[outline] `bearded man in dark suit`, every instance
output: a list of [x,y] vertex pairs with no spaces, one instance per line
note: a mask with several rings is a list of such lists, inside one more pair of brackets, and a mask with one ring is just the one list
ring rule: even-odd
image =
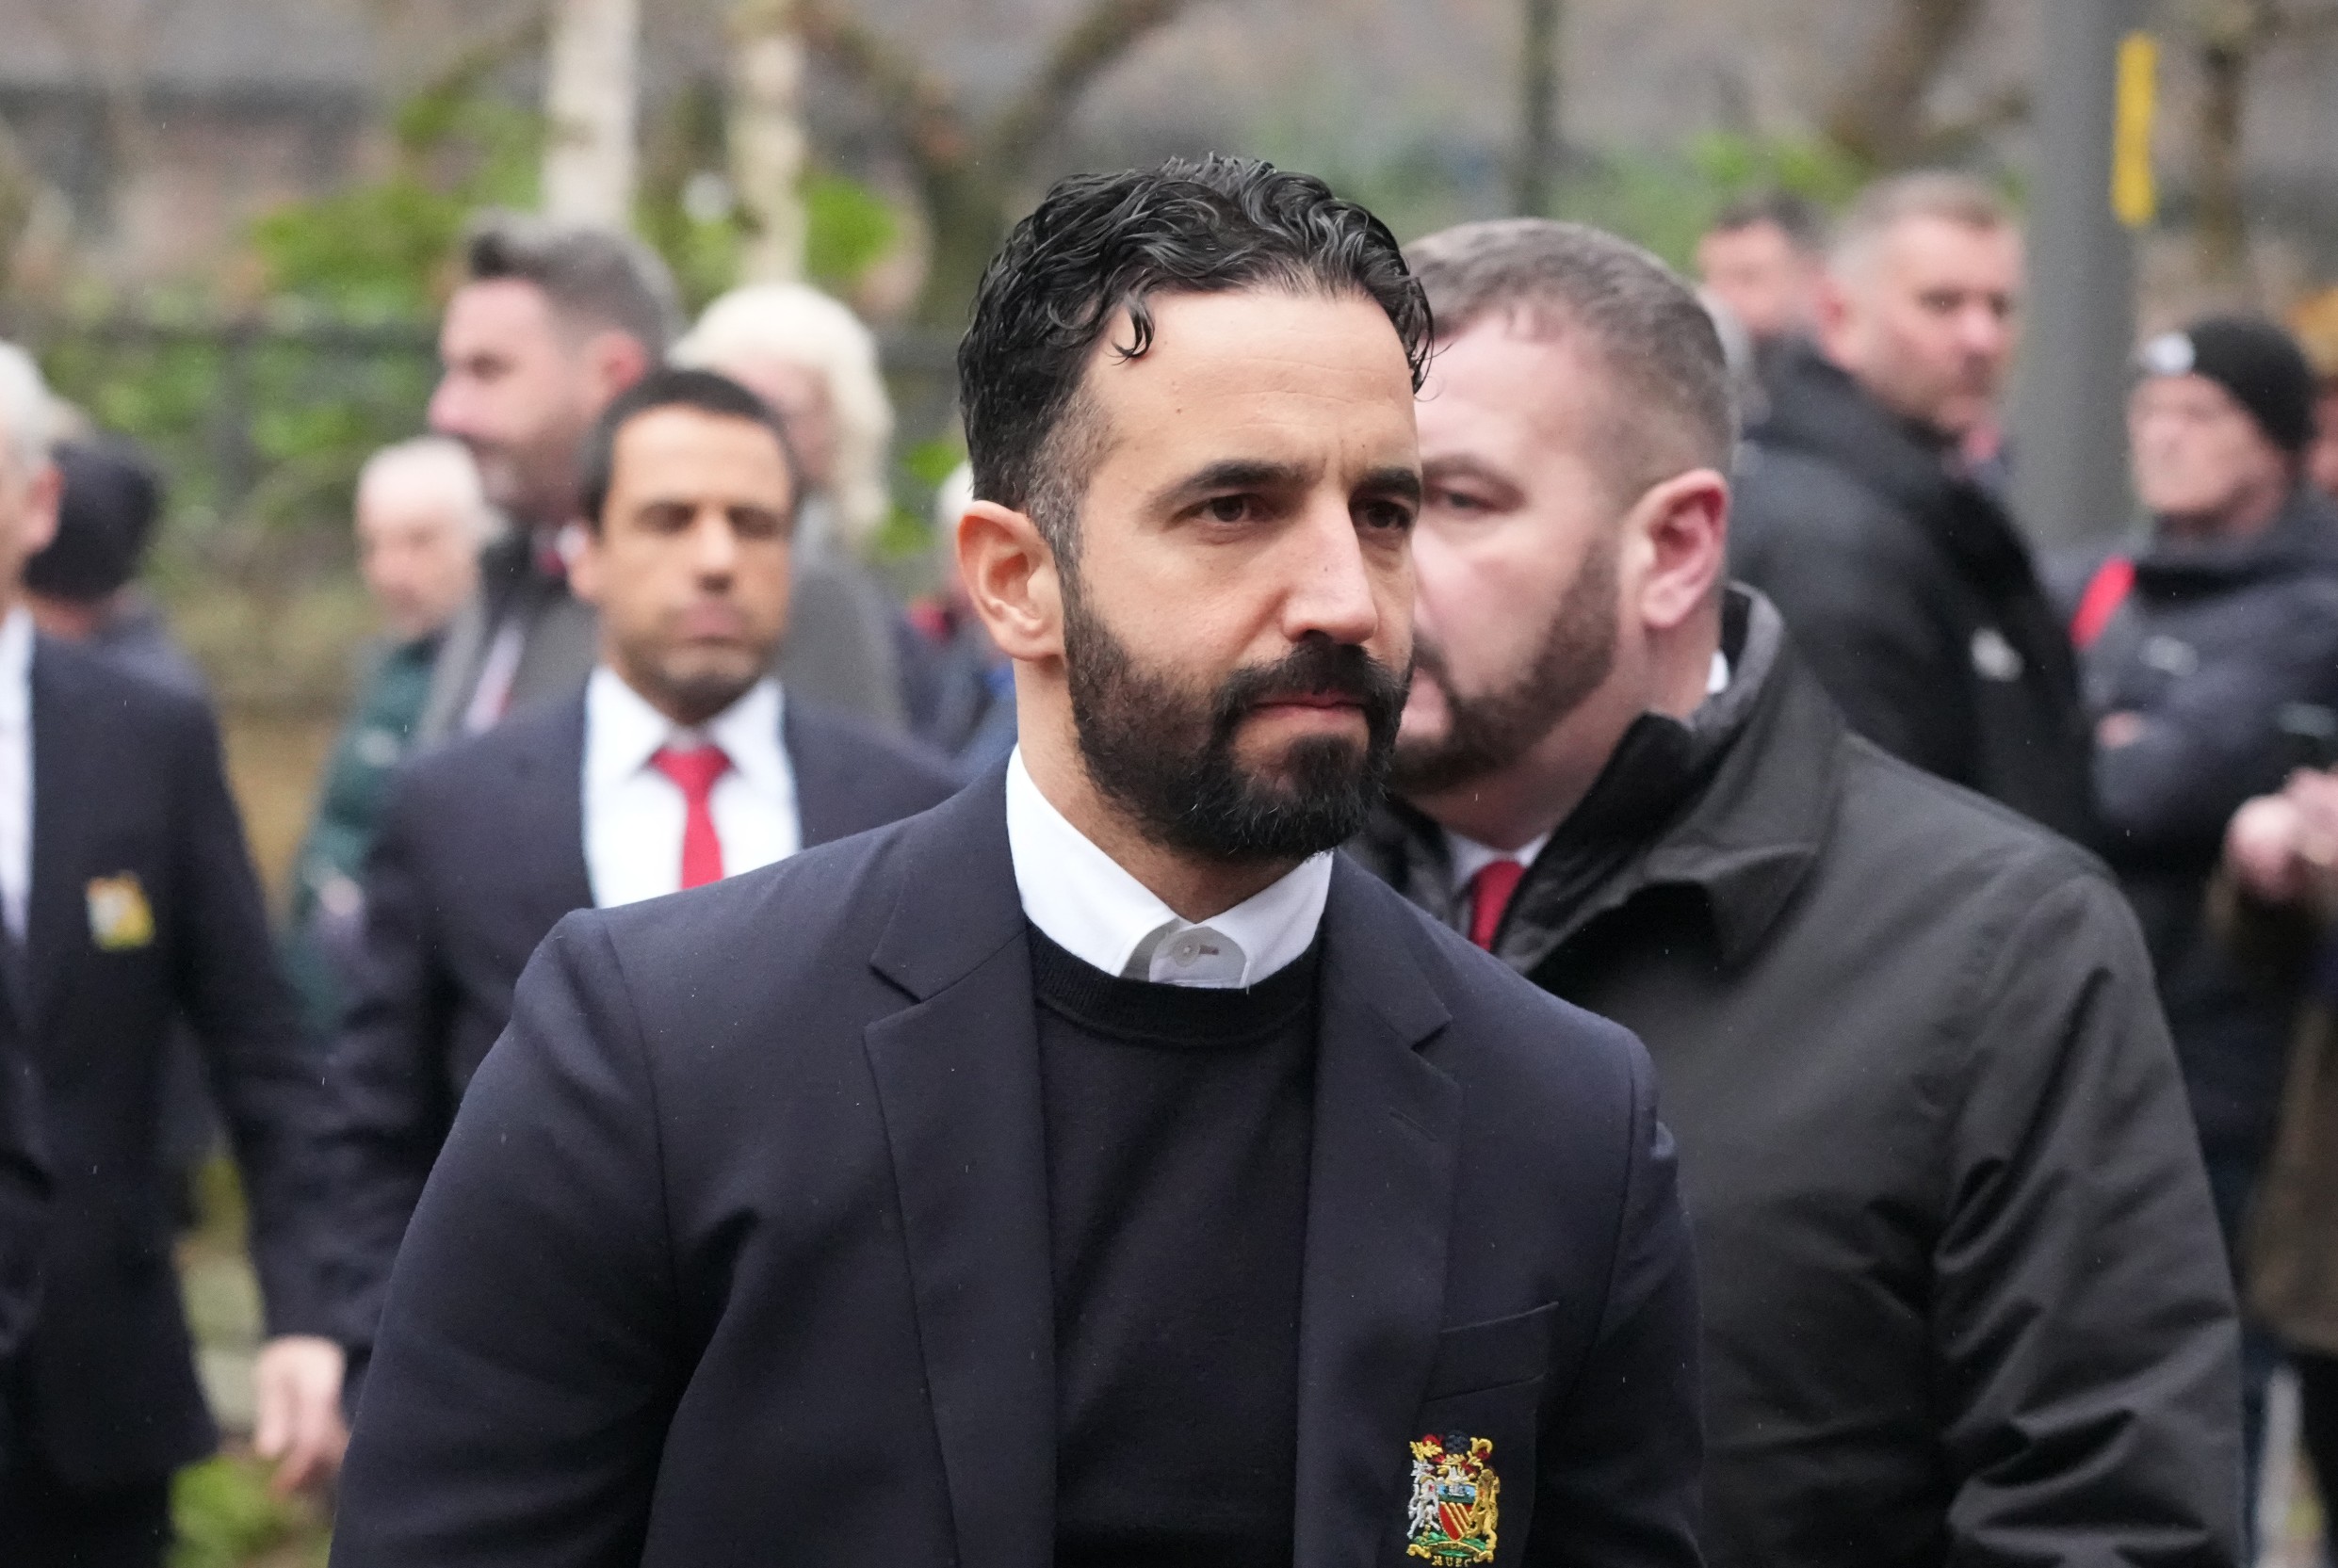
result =
[[1413,412],[1429,317],[1387,228],[1311,178],[1216,159],[1063,183],[1015,233],[984,281],[959,364],[977,494],[957,525],[958,557],[976,613],[1015,667],[1020,746],[1002,767],[934,812],[691,894],[563,921],[522,978],[511,1026],[471,1084],[393,1277],[335,1538],[340,1564],[1632,1564],[1691,1568],[1698,1453],[1691,1266],[1645,1054],[1627,1033],[1544,995],[1335,854],[1380,796],[1411,662],[1409,531],[1421,492]]

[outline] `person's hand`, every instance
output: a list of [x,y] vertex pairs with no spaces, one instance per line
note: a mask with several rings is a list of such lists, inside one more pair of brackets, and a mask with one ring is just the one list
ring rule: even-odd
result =
[[279,1497],[327,1479],[339,1466],[349,1438],[339,1409],[346,1357],[340,1346],[330,1339],[307,1335],[282,1335],[262,1347],[254,1366],[256,1406],[255,1451],[263,1458],[278,1460],[270,1489]]
[[2293,902],[2303,894],[2303,865],[2297,851],[2302,832],[2302,817],[2296,804],[2285,794],[2258,797],[2246,802],[2232,819],[2226,835],[2225,859],[2242,890],[2264,902],[2280,904]]
[[2096,738],[2098,746],[2104,750],[2118,750],[2142,739],[2147,730],[2147,722],[2139,714],[2120,709],[2105,715],[2097,724]]

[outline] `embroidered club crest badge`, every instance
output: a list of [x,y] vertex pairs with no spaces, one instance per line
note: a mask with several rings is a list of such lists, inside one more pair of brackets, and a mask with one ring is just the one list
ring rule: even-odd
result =
[[1439,1565],[1483,1564],[1493,1561],[1497,1544],[1499,1479],[1490,1463],[1491,1440],[1455,1435],[1429,1435],[1413,1443],[1412,1490],[1407,1513],[1407,1555]]
[[125,871],[116,876],[92,878],[87,884],[88,916],[92,940],[102,951],[123,951],[145,947],[154,939],[154,914],[137,874]]

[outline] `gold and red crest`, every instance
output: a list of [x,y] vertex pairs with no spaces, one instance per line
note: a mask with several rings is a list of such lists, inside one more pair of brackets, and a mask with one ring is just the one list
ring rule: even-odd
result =
[[1489,1462],[1494,1444],[1488,1439],[1448,1435],[1428,1435],[1412,1443],[1412,1489],[1407,1514],[1407,1555],[1439,1565],[1483,1564],[1492,1562],[1497,1544],[1499,1478]]

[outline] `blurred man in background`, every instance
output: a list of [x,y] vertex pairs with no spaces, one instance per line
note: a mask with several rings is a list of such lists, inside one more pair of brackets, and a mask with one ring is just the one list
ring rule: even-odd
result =
[[1420,412],[1425,503],[1416,532],[1416,673],[1398,744],[1394,804],[1356,849],[1418,904],[1551,992],[1633,1027],[1654,1056],[1700,1262],[1709,1458],[1701,1544],[1713,1568],[1865,1568],[1877,1563],[2232,1565],[2239,1539],[2231,1292],[2135,924],[2098,865],[2058,840],[1905,766],[1851,735],[1760,594],[1725,584],[1731,417],[1721,348],[1691,293],[1653,258],[1597,230],[1529,219],[1462,226],[1409,247],[1440,334]]
[[170,1479],[178,1467],[210,1455],[218,1440],[195,1371],[170,1253],[171,1204],[157,1110],[170,1026],[184,1016],[198,1036],[241,1169],[268,1336],[255,1363],[258,1450],[282,1460],[279,1485],[299,1485],[332,1467],[344,1438],[337,1411],[343,1354],[320,1331],[316,1138],[321,1115],[321,1068],[276,966],[264,905],[223,773],[216,727],[204,703],[126,672],[88,650],[37,634],[18,601],[24,560],[54,530],[60,477],[48,457],[48,396],[28,356],[0,347],[0,920],[11,1003],[25,1023],[57,1188],[42,1302],[26,1346],[8,1374],[14,1438],[0,1467],[0,1551],[13,1568],[161,1563],[169,1540]]
[[476,739],[421,758],[397,781],[366,874],[366,909],[358,983],[333,1064],[337,1202],[335,1298],[345,1340],[361,1359],[372,1344],[392,1262],[461,1097],[507,1021],[519,974],[549,929],[571,910],[624,904],[714,881],[926,809],[956,787],[941,762],[800,698],[769,671],[788,622],[790,531],[798,491],[775,418],[754,394],[709,371],[663,370],[619,396],[585,446],[581,502],[591,527],[573,565],[578,591],[598,609],[602,657],[582,688]]
[[480,557],[480,587],[449,627],[419,729],[424,744],[489,728],[516,706],[571,689],[593,665],[596,636],[592,612],[568,590],[563,549],[578,513],[578,450],[609,401],[660,363],[679,321],[674,285],[661,259],[630,235],[501,213],[477,224],[466,242],[464,283],[449,302],[441,331],[442,378],[430,405],[430,427],[470,448],[488,500],[505,516],[510,530]]
[[287,962],[316,1031],[328,1037],[338,1026],[342,986],[363,920],[362,870],[393,771],[414,741],[446,625],[477,588],[479,557],[495,522],[472,460],[462,445],[446,438],[418,438],[379,451],[365,463],[355,490],[355,529],[360,570],[386,636],[328,760],[312,821],[295,861]]
[[154,468],[128,445],[94,439],[57,443],[53,455],[62,484],[55,538],[24,565],[25,601],[41,632],[84,644],[130,671],[166,687],[198,697],[207,696],[206,683],[193,661],[170,635],[158,608],[137,583],[160,517],[162,492]]
[[1772,359],[1779,346],[1807,338],[1815,328],[1827,248],[1825,218],[1813,202],[1789,192],[1770,191],[1741,198],[1726,206],[1697,243],[1696,262],[1702,287],[1733,315],[1764,360]]
[[[2304,459],[2314,438],[2314,379],[2296,342],[2269,320],[2216,315],[2146,343],[2127,412],[2134,483],[2151,530],[2140,549],[2111,554],[2085,579],[2070,622],[2096,737],[2095,777],[2104,851],[2143,924],[2226,1236],[2235,1244],[2271,1141],[2297,994],[2243,973],[2207,925],[2204,900],[2229,822],[2246,800],[2278,789],[2293,768],[2338,759],[2338,508],[2304,480]],[[2274,1349],[2252,1338],[2247,1394],[2252,1447]]]
[[1815,344],[1791,348],[1742,460],[1732,552],[1737,574],[1776,602],[1805,657],[1857,731],[1916,766],[1988,795],[2080,843],[2096,838],[2089,781],[2089,737],[2066,633],[2041,589],[2027,545],[2002,504],[1973,477],[1963,444],[1992,423],[2015,348],[2021,283],[2021,231],[1989,187],[1958,174],[1917,173],[1882,182],[1862,195],[1841,224],[1820,296]]
[[1012,661],[999,652],[975,612],[957,558],[958,527],[974,498],[971,464],[963,462],[945,478],[934,498],[934,520],[937,566],[943,584],[941,591],[911,606],[907,620],[917,642],[903,661],[904,689],[912,733],[972,774],[1005,759],[1014,747],[1017,728]]
[[874,336],[846,306],[804,283],[769,283],[738,288],[712,302],[673,352],[676,364],[719,371],[758,394],[780,417],[801,467],[806,489],[792,554],[794,577],[787,639],[779,655],[779,673],[790,691],[895,730],[905,725],[900,612],[861,559],[892,509],[885,468],[893,421]]

